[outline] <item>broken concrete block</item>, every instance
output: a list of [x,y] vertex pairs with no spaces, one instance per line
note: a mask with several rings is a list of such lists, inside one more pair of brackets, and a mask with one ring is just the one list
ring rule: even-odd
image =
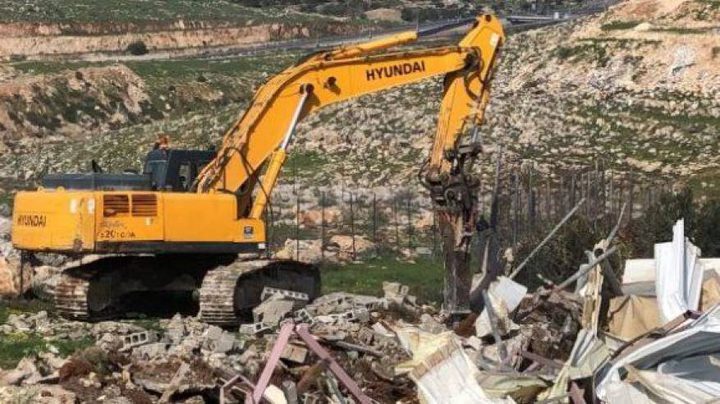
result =
[[133,350],[133,354],[136,355],[145,360],[148,360],[160,357],[166,354],[167,350],[167,345],[163,342],[158,342],[147,344],[137,347]]
[[394,303],[401,304],[404,302],[409,293],[409,287],[401,284],[397,282],[383,282],[384,297],[388,300]]
[[237,345],[237,341],[234,335],[223,330],[219,327],[215,326],[210,326],[203,334],[203,349],[216,353],[227,353],[233,350]]
[[289,290],[273,288],[269,287],[265,287],[262,292],[261,297],[261,301],[264,301],[272,297],[278,297],[289,300],[294,300],[300,302],[307,302],[310,300],[308,294],[300,292]]
[[295,309],[295,301],[282,298],[274,298],[265,301],[253,309],[253,317],[255,322],[260,322],[271,325],[276,325]]
[[447,330],[445,326],[436,320],[430,315],[426,313],[421,315],[419,328],[424,331],[429,332],[434,334],[438,334]]
[[271,331],[272,327],[268,325],[261,322],[257,322],[259,323],[243,324],[240,326],[239,331],[241,334],[250,335],[261,335]]
[[366,308],[370,311],[376,311],[383,310],[388,308],[388,300],[371,296],[358,295],[352,300],[356,306],[362,306]]
[[394,338],[395,336],[396,335],[382,324],[378,322],[377,322],[372,325],[372,330],[378,335],[385,338]]
[[122,345],[120,351],[128,351],[136,347],[153,342],[157,342],[157,336],[154,332],[145,331],[141,332],[135,333],[123,336]]
[[175,345],[180,343],[185,335],[186,331],[186,328],[181,315],[177,313],[171,320],[168,325],[165,332],[165,337],[171,344]]
[[308,349],[298,345],[294,344],[287,344],[282,352],[280,357],[285,360],[299,364],[305,363],[308,353]]
[[304,308],[299,310],[295,312],[293,317],[296,323],[302,324],[303,323],[311,325],[315,324],[315,320],[311,314]]

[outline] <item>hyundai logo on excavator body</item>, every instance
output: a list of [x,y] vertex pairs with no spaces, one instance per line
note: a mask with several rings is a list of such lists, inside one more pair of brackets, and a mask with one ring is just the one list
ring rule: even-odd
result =
[[419,72],[424,72],[426,69],[424,61],[420,61],[411,63],[410,62],[402,63],[396,65],[370,69],[366,70],[366,77],[367,81],[372,81],[378,79],[389,78]]

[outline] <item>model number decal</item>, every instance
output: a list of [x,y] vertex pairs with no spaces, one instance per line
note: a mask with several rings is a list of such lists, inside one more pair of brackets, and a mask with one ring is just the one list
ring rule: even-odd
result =
[[128,230],[104,229],[98,233],[99,238],[104,239],[132,239],[136,238],[135,232]]
[[22,214],[17,217],[17,225],[21,226],[34,227],[45,227],[46,225],[47,219],[45,215],[28,215]]
[[98,239],[111,240],[120,240],[135,239],[136,237],[135,231],[130,230],[126,227],[124,223],[117,221],[103,221],[99,227],[97,235]]

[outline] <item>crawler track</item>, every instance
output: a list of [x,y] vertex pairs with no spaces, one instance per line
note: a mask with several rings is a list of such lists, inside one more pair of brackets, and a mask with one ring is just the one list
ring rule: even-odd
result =
[[68,319],[85,321],[90,320],[90,316],[87,299],[90,285],[90,280],[95,275],[91,271],[78,273],[75,271],[65,271],[61,276],[56,285],[55,290],[55,308],[60,315]]
[[223,260],[216,257],[186,256],[128,257],[116,256],[102,258],[87,264],[82,264],[64,270],[55,288],[55,305],[58,312],[64,318],[81,321],[100,321],[119,317],[130,299],[129,294],[138,290],[151,293],[172,290],[199,290],[199,316],[204,322],[224,326],[238,325],[241,319],[249,318],[252,308],[260,304],[260,296],[265,286],[307,293],[312,298],[318,297],[320,290],[320,277],[318,269],[312,265],[291,261],[255,260],[233,261]]
[[302,292],[308,294],[312,299],[318,296],[320,292],[320,277],[318,269],[311,265],[293,261],[249,260],[251,261],[237,261],[230,265],[218,268],[206,274],[200,289],[200,319],[211,324],[229,326],[238,324],[241,316],[246,315],[254,307],[260,303],[260,296],[265,286]]

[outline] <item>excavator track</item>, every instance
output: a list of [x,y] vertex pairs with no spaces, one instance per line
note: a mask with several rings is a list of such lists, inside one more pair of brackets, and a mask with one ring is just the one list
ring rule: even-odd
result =
[[68,319],[86,321],[90,320],[90,314],[88,310],[87,298],[90,285],[90,280],[93,274],[87,273],[71,274],[72,271],[65,271],[60,277],[55,288],[55,307],[58,313],[63,317]]
[[88,263],[79,263],[64,270],[56,285],[54,299],[58,314],[67,319],[81,321],[98,321],[109,320],[121,316],[133,299],[132,293],[140,291],[151,293],[182,290],[199,292],[199,318],[208,323],[223,326],[236,326],[251,315],[251,309],[261,303],[260,298],[265,286],[307,293],[312,300],[320,294],[320,279],[319,270],[311,265],[293,261],[261,260],[230,260],[226,257],[194,256],[106,256]]
[[81,267],[64,270],[55,287],[54,295],[55,307],[59,315],[68,319],[80,321],[98,321],[110,319],[115,315],[114,311],[108,308],[99,312],[94,312],[89,309],[89,297],[92,280],[96,277],[99,271],[96,269],[85,270]]
[[316,266],[294,261],[249,260],[247,261],[237,261],[230,265],[218,268],[207,273],[200,289],[200,309],[199,316],[201,320],[212,324],[224,326],[236,326],[244,317],[248,317],[251,309],[259,304],[262,291],[265,286],[307,293],[312,300],[320,295],[320,274]]

